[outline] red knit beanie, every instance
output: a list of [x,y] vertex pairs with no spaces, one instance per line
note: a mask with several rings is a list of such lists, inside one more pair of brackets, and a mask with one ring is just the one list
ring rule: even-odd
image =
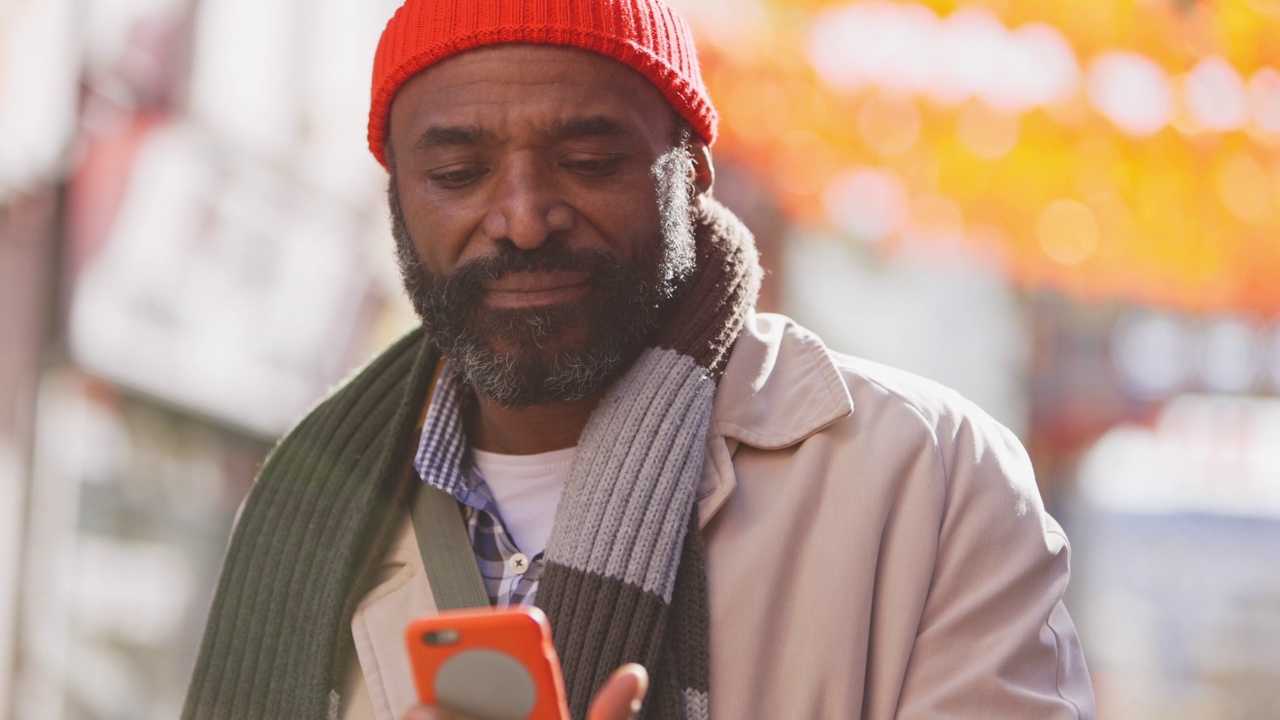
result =
[[369,149],[386,168],[385,148],[391,103],[404,82],[427,67],[450,56],[481,46],[509,43],[529,43],[568,46],[592,51],[622,62],[645,76],[708,144],[714,143],[718,118],[701,77],[691,30],[682,18],[660,0],[407,0],[385,27],[375,54],[368,132]]

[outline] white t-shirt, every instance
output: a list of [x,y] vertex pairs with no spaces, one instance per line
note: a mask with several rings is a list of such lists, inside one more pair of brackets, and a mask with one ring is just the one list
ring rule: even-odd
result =
[[472,457],[476,467],[492,492],[502,519],[511,537],[521,552],[532,558],[546,548],[558,503],[576,452],[576,447],[531,455],[511,455],[494,453],[472,449]]

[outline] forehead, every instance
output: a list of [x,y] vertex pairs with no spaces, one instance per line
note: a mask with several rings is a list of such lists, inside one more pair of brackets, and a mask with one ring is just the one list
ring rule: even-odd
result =
[[610,58],[575,48],[521,44],[476,48],[434,64],[406,82],[397,94],[391,109],[392,142],[406,133],[416,135],[434,126],[450,125],[480,126],[498,133],[560,122],[573,117],[607,117],[639,131],[667,137],[675,113],[658,90],[638,72]]

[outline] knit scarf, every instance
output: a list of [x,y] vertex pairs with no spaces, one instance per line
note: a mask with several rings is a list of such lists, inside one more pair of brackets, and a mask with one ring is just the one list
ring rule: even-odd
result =
[[536,602],[547,613],[562,664],[572,718],[584,718],[592,696],[612,671],[625,662],[639,662],[649,670],[653,680],[643,715],[649,718],[708,718],[708,621],[703,557],[694,502],[703,467],[705,441],[716,388],[731,346],[758,291],[759,269],[751,236],[732,214],[707,200],[697,228],[697,268],[675,311],[654,342],[610,388],[586,425],[560,502],[545,556],[546,563]]
[[[591,697],[611,672],[624,662],[641,662],[653,679],[643,713],[649,718],[708,718],[708,643],[705,575],[695,502],[714,394],[730,349],[757,294],[760,273],[752,236],[729,211],[707,198],[696,222],[697,268],[657,338],[610,389],[587,423],[557,513],[536,601],[549,615],[574,718],[584,718]],[[417,489],[408,470],[416,441],[416,423],[439,357],[420,330],[396,343],[320,404],[272,450],[242,511],[227,551],[182,716],[188,720],[316,719],[337,716],[338,695],[350,657],[350,620]]]

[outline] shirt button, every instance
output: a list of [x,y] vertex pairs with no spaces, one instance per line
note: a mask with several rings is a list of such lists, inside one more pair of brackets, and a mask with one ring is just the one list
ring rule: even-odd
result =
[[529,568],[529,559],[525,554],[517,552],[508,559],[508,565],[511,570],[516,573],[521,574],[525,573]]

